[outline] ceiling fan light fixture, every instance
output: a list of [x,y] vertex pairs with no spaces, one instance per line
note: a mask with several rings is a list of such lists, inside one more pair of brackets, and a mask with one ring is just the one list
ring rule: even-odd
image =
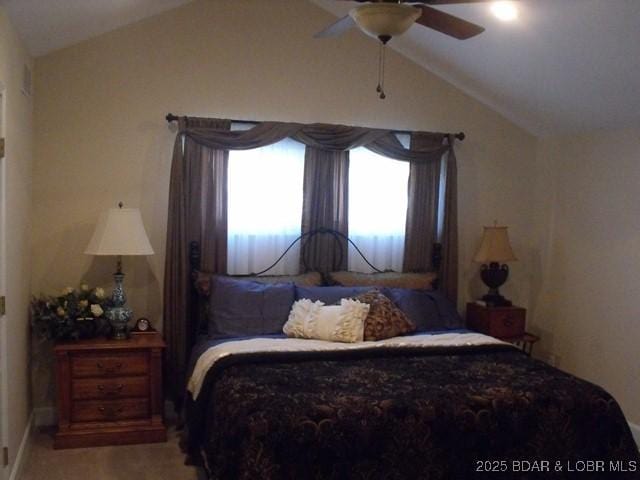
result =
[[491,4],[490,8],[494,16],[501,20],[506,22],[516,20],[518,17],[518,10],[516,6],[513,2],[509,1],[496,1]]
[[374,4],[366,4],[352,9],[349,14],[361,30],[372,37],[380,39],[394,37],[405,33],[422,14],[421,10],[409,5],[390,3],[376,3]]

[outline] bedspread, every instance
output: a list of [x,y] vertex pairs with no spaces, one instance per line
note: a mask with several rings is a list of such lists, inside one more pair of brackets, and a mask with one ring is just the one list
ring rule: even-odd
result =
[[[188,445],[192,453],[203,450],[213,479],[415,479],[518,478],[638,479],[640,460],[630,430],[616,401],[603,389],[530,358],[506,345],[392,349],[384,348],[331,352],[250,353],[222,358],[209,369],[197,400],[187,404]],[[603,462],[605,470],[576,472],[585,460]],[[550,470],[522,472],[546,466]]]

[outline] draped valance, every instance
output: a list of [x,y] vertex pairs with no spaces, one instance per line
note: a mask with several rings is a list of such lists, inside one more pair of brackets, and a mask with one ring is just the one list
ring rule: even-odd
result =
[[425,133],[435,138],[430,148],[415,150],[404,148],[393,131],[381,129],[324,124],[307,124],[276,122],[262,122],[247,130],[234,131],[203,126],[203,118],[179,117],[179,136],[189,137],[199,144],[218,150],[244,150],[262,147],[278,142],[286,138],[291,138],[313,148],[331,151],[345,151],[360,147],[365,147],[376,153],[396,160],[420,163],[427,162],[440,161],[442,155],[451,148],[452,142],[445,134]]

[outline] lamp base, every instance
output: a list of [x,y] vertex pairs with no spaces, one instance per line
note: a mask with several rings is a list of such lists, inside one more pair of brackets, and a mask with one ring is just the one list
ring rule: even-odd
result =
[[496,262],[492,262],[488,265],[484,264],[481,267],[480,275],[483,282],[489,288],[489,292],[481,298],[486,302],[488,306],[511,306],[512,302],[500,295],[498,288],[506,282],[510,270],[506,264],[501,265]]
[[132,310],[125,307],[126,301],[122,283],[123,283],[124,275],[118,267],[118,272],[114,274],[114,278],[116,285],[112,294],[112,299],[113,307],[106,311],[106,316],[109,321],[112,328],[112,334],[111,338],[117,340],[123,340],[128,338],[128,330],[127,326],[129,321],[132,317]]

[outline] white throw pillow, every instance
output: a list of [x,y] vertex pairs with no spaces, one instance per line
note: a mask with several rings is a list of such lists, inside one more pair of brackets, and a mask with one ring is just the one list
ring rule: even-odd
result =
[[286,323],[283,328],[283,332],[290,337],[314,339],[350,343],[363,341],[365,320],[369,311],[369,305],[352,299],[342,299],[340,305],[332,306],[326,306],[320,301],[313,302],[308,299],[301,299],[294,303]]

